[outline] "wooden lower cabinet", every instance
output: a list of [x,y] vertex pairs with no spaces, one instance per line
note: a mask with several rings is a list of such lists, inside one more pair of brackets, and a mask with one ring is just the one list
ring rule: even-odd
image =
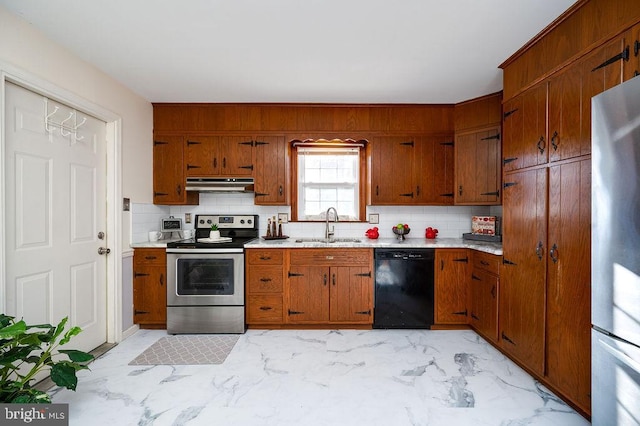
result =
[[286,298],[284,315],[286,324],[310,324],[371,325],[373,321],[373,254],[371,249],[310,249],[303,248],[290,250],[290,259],[285,288]]
[[134,322],[142,328],[166,328],[167,283],[166,274],[166,250],[163,248],[142,248],[134,250],[133,271],[133,288]]
[[551,247],[547,257],[546,320],[546,379],[582,409],[588,412],[590,405],[591,381],[591,279],[590,271],[591,235],[591,160],[588,158],[551,167],[549,171],[549,202],[548,243]]
[[502,261],[501,256],[493,255],[476,251],[472,251],[471,255],[472,259],[472,269],[470,277],[470,293],[471,297],[470,306],[470,324],[481,335],[492,342],[497,344],[498,338],[498,307],[499,273],[500,265]]
[[286,250],[282,249],[248,249],[246,253],[246,323],[250,326],[282,325],[283,321],[283,299],[284,265]]
[[434,297],[434,325],[464,324],[468,324],[468,294],[467,275],[469,260],[468,249],[436,249],[435,256]]

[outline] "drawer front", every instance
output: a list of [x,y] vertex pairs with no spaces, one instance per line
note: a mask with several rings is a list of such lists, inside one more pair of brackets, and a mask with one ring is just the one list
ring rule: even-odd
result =
[[283,319],[283,304],[281,295],[251,295],[247,297],[247,323],[282,323]]
[[500,265],[502,260],[501,256],[493,255],[481,252],[473,252],[473,269],[479,269],[484,270],[495,275],[499,275]]
[[247,280],[247,289],[248,293],[281,293],[283,290],[283,273],[282,266],[277,265],[269,266],[253,266],[249,268]]
[[337,266],[368,266],[372,258],[372,250],[368,249],[295,249],[290,251],[290,261],[291,265]]
[[262,264],[265,265],[283,265],[283,249],[249,249],[246,253],[247,258],[249,264],[256,265]]
[[136,248],[134,251],[134,260],[136,264],[141,265],[166,265],[166,250],[163,248]]

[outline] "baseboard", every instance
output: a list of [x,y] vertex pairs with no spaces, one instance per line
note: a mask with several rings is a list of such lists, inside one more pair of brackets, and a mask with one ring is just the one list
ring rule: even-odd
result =
[[136,333],[139,329],[139,325],[135,324],[128,329],[122,332],[122,340],[124,340],[129,337]]

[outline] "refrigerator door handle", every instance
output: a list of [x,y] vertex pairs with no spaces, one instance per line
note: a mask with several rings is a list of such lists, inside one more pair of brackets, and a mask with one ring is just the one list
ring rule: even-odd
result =
[[599,339],[602,346],[608,352],[620,361],[626,365],[630,366],[634,370],[640,372],[640,363],[634,360],[625,353],[614,347],[610,345],[606,342],[601,339]]

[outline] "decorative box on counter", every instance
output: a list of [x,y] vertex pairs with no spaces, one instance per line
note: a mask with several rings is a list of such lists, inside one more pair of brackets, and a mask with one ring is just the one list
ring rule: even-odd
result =
[[493,242],[502,242],[501,233],[501,217],[497,216],[472,216],[472,233],[463,233],[463,239]]
[[495,216],[472,216],[472,226],[471,228],[472,234],[489,235],[501,235],[501,217]]

